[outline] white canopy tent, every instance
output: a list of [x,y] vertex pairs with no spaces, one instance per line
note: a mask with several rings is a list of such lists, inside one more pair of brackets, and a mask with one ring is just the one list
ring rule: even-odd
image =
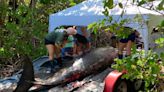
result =
[[[57,13],[49,15],[49,32],[53,31],[56,27],[64,25],[68,25],[83,26],[87,26],[92,23],[94,22],[98,22],[100,20],[104,19],[105,17],[102,12],[104,11],[103,4],[103,0],[87,0],[83,2],[72,7],[66,9]],[[125,6],[124,10],[124,14],[121,18],[121,14],[123,10],[123,9],[118,6],[110,10],[109,9],[109,14],[113,17],[113,21],[118,22],[119,22],[123,19],[130,19],[130,23],[129,21],[125,26],[128,26],[140,32],[142,37],[143,37],[144,45],[145,50],[148,50],[148,39],[149,31],[153,29],[153,27],[157,26],[164,18],[161,14],[141,7],[135,6],[137,5],[130,4],[130,2],[126,3],[123,2],[123,6]],[[141,19],[139,20],[135,20],[136,15],[139,15]],[[118,0],[115,0],[114,3],[118,3]]]

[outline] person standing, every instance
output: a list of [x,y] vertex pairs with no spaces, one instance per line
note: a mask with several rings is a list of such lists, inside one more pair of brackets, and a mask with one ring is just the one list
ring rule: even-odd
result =
[[[135,31],[131,30],[132,31],[128,36],[127,38],[123,38],[119,40],[118,49],[119,52],[117,53],[119,54],[118,57],[120,59],[124,58],[123,57],[123,53],[124,54],[123,52],[125,47],[126,51],[126,55],[124,56],[128,56],[131,55],[131,49],[137,35],[138,37],[140,35],[138,31],[134,30]],[[129,29],[129,27],[127,27],[126,26],[124,30],[126,31],[127,28]]]

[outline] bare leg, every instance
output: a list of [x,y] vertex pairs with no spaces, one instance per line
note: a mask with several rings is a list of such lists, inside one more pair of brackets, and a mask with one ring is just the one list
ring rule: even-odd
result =
[[119,42],[118,47],[119,52],[117,53],[122,54],[123,54],[123,51],[126,46],[126,43],[123,43]]
[[86,52],[90,50],[91,48],[91,42],[88,42],[86,45]]
[[126,51],[128,56],[131,55],[131,49],[133,42],[132,41],[128,41],[126,48]]
[[46,45],[46,47],[48,51],[49,56],[49,60],[53,60],[54,58],[55,49],[54,45],[50,44],[47,44],[49,45]]
[[54,53],[56,56],[56,58],[59,58],[60,56],[61,51],[61,47],[56,45],[54,45]]
[[60,48],[60,47],[56,45],[50,44],[48,45],[46,45],[49,55],[49,59],[51,64],[51,68],[54,68],[54,64],[53,63],[54,59],[54,55],[55,53],[59,66],[62,66],[62,60],[60,56],[60,51],[61,53]]
[[73,56],[76,56],[77,52],[77,44],[75,43],[73,47]]
[[123,43],[119,42],[118,47],[118,51],[119,49],[118,54],[118,58],[121,59],[123,58],[123,51],[126,46],[126,43]]
[[82,47],[83,49],[83,44],[82,43],[78,43],[77,50],[77,54],[80,55],[81,55],[83,51]]

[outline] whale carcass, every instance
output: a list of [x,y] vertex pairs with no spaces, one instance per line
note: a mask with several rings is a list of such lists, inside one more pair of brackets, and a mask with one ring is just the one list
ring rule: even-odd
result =
[[91,51],[82,57],[74,61],[74,63],[64,71],[60,75],[56,73],[51,77],[46,80],[33,82],[34,84],[39,85],[36,89],[30,90],[33,91],[41,91],[49,89],[59,85],[63,85],[76,80],[79,79],[83,78],[89,75],[94,73],[98,73],[98,72],[103,70],[110,66],[114,61],[114,57],[115,59],[117,56],[117,50],[114,48],[110,47],[106,47],[104,48],[98,48]]

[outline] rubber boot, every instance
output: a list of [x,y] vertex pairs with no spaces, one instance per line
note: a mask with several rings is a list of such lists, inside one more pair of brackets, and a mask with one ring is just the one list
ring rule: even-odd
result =
[[58,66],[59,64],[59,67],[62,67],[62,58],[60,57],[56,59],[57,61]]
[[118,57],[119,59],[123,59],[123,55],[121,54],[119,54]]
[[53,69],[54,69],[55,65],[55,64],[54,60],[50,60],[49,63],[50,61],[50,68]]
[[49,62],[50,66],[50,73],[53,73],[54,72],[55,64],[54,60],[50,60]]

